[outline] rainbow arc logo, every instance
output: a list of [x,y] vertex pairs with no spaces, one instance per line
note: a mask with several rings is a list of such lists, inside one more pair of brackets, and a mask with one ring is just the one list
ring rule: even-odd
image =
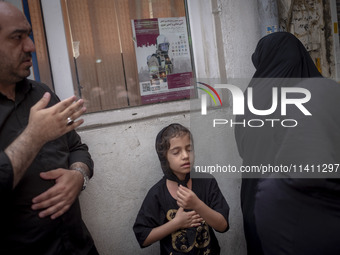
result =
[[[219,101],[221,106],[222,106],[222,102],[220,97],[216,90],[211,86],[205,83],[201,82],[197,82],[197,84],[199,84],[207,88],[198,87],[197,85],[197,89],[199,89],[205,92],[211,97],[215,104],[216,107],[217,105],[217,103],[214,96],[209,90],[210,90],[215,94]],[[202,94],[201,99],[201,113],[202,115],[206,115],[207,113],[207,99],[206,94]]]

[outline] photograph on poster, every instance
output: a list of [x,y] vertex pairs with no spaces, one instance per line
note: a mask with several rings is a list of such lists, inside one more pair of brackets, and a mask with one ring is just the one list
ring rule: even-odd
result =
[[178,17],[174,18],[160,18],[132,20],[133,37],[134,37],[136,55],[141,97],[143,104],[190,98],[190,80],[192,77],[192,68],[188,37],[187,26],[185,17]]

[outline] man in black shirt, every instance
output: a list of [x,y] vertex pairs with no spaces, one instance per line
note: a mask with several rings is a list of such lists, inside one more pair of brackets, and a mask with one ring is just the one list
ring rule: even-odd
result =
[[73,129],[83,124],[83,120],[74,121],[84,113],[83,100],[75,101],[75,97],[71,97],[61,102],[57,97],[46,85],[26,79],[29,74],[32,64],[31,53],[36,50],[33,43],[29,36],[31,28],[25,16],[13,5],[0,1],[0,198],[2,202],[0,213],[0,254],[60,254],[64,255],[73,254],[85,255],[90,254],[98,254],[91,236],[82,220],[78,198],[79,193],[85,186],[87,181],[93,174],[93,162],[86,145],[82,143],[79,136]]

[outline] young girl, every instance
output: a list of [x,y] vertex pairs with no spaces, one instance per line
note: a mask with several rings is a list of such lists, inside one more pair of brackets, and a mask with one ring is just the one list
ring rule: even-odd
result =
[[193,141],[192,136],[189,130],[180,124],[171,124],[160,131],[156,139],[156,150],[165,176],[150,189],[145,199],[137,216],[136,221],[133,227],[137,240],[142,248],[146,247],[160,240],[160,254],[220,254],[220,248],[212,227],[219,232],[224,232],[228,230],[228,221],[229,207],[219,188],[215,179],[210,176],[207,178],[190,179],[190,170],[193,165],[194,159]]

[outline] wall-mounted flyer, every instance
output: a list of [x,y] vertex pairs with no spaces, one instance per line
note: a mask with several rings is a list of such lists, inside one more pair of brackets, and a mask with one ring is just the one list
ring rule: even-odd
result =
[[188,35],[186,21],[185,17],[173,17],[171,18],[165,18],[143,19],[132,20],[132,27],[135,45],[141,98],[143,104],[147,104],[166,101],[176,100],[186,98],[190,98],[190,80],[193,76],[192,71],[191,59],[188,40]]

